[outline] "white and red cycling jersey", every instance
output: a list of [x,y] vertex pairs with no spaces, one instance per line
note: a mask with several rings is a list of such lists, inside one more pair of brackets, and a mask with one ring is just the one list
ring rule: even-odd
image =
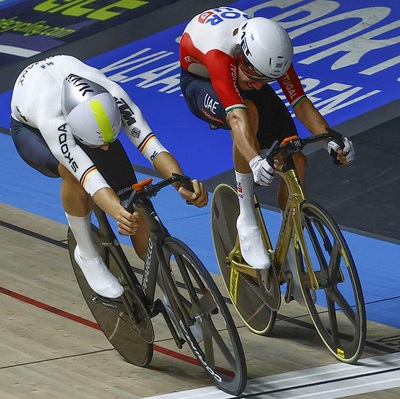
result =
[[[238,66],[233,54],[235,49],[234,32],[242,23],[251,17],[245,13],[235,8],[229,7],[219,7],[202,12],[193,18],[186,27],[180,41],[180,63],[183,68],[193,74],[210,79],[214,89],[227,113],[235,107],[246,107],[237,87],[237,74]],[[305,95],[299,78],[292,64],[288,71],[278,81],[289,103],[293,106]]]

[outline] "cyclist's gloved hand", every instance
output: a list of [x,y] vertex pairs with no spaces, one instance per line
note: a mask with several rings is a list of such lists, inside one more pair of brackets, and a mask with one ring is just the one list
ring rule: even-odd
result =
[[259,155],[255,156],[249,163],[249,165],[252,171],[254,179],[254,182],[260,185],[264,186],[268,186],[272,183],[274,175],[274,168],[269,163],[266,158],[263,158]]
[[340,140],[342,143],[334,139],[324,143],[325,148],[331,156],[335,158],[337,164],[347,164],[351,163],[354,159],[355,155],[355,151],[352,142],[347,138],[342,136]]

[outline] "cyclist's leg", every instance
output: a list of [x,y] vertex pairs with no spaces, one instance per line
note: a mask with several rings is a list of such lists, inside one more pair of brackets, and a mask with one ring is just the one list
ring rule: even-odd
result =
[[[269,85],[265,85],[262,89],[256,92],[242,93],[245,97],[252,100],[257,106],[259,113],[259,128],[257,136],[261,149],[269,148],[275,140],[281,140],[285,137],[291,136],[297,134],[297,130],[292,118],[286,106],[276,93]],[[291,286],[292,290],[292,294],[295,299],[304,304],[304,302],[300,287],[300,283],[295,268],[296,266],[293,243],[290,244],[289,249],[283,271],[290,272],[293,277]],[[300,181],[304,183],[306,168],[306,158],[303,154],[299,152],[293,158],[298,170]],[[282,180],[279,185],[277,197],[278,205],[281,210],[285,209],[288,196],[288,192],[285,182]]]
[[[87,281],[93,290],[97,293],[105,297],[112,298],[116,298],[122,295],[124,290],[118,280],[110,271],[99,253],[94,243],[91,228],[91,207],[90,196],[86,192],[83,187],[69,171],[64,167],[60,165],[59,170],[63,179],[61,193],[62,202],[65,210],[68,222],[77,242],[77,247],[74,254],[75,259],[84,274]],[[98,160],[105,159],[114,153],[110,144],[107,151],[99,148],[93,150],[86,146],[81,146],[94,163],[104,178],[104,169],[103,164]]]
[[[239,203],[239,216],[237,220],[237,227],[241,253],[247,263],[256,269],[265,270],[269,268],[270,264],[270,260],[266,249],[263,243],[261,232],[254,204],[254,180],[253,175],[248,163],[243,156],[240,150],[234,145],[233,152],[233,159],[235,167],[235,174]],[[245,100],[249,120],[256,147],[260,150],[256,136],[258,129],[258,123],[259,117],[256,105],[250,100]]]
[[74,253],[75,260],[81,269],[90,287],[97,293],[105,297],[114,298],[121,296],[123,292],[123,288],[115,276],[111,273],[98,252],[93,240],[91,228],[91,220],[90,197],[86,192],[80,183],[65,167],[60,164],[59,169],[62,178],[61,193],[61,198],[67,220],[73,234],[77,243]]
[[[89,197],[83,187],[69,171],[59,163],[50,150],[42,136],[39,130],[32,128],[11,118],[11,134],[17,150],[20,155],[29,165],[43,174],[50,177],[62,177],[61,192],[61,198],[63,207],[66,213],[67,219],[78,243],[80,254],[83,258],[94,259],[87,267],[94,270],[88,275],[93,276],[91,283],[95,292],[100,286],[100,294],[108,295],[121,294],[121,287],[116,279],[107,269],[97,252],[91,238],[90,208]],[[109,289],[101,290],[104,285],[114,288],[110,291]],[[77,257],[81,265],[83,262],[77,252]]]
[[[270,265],[270,260],[262,241],[260,228],[254,206],[254,181],[252,172],[248,164],[237,147],[233,148],[233,156],[235,168],[235,174],[239,203],[239,216],[237,220],[237,227],[241,251],[242,254],[247,263],[258,269],[267,269]],[[258,121],[259,117],[257,108],[253,102],[249,100],[245,100],[249,118],[250,124],[253,130],[254,137],[258,129]]]
[[50,151],[50,150],[40,133],[40,131],[11,118],[10,124],[11,128],[11,136],[17,151],[21,157],[27,164],[47,177],[58,178],[60,177],[58,166],[59,163]]
[[[249,166],[239,150],[233,147],[233,160],[235,168],[235,174],[238,190],[240,213],[237,225],[241,250],[243,256],[247,263],[256,268],[263,269],[269,266],[269,257],[262,242],[260,229],[258,225],[253,201],[254,187],[253,176]],[[182,91],[191,112],[214,128],[231,129],[226,121],[226,112],[215,92],[210,80],[201,78],[182,70],[181,79],[181,83]],[[254,138],[258,128],[258,112],[256,106],[250,101],[246,101],[251,127],[252,125]],[[205,104],[213,104],[212,112]]]

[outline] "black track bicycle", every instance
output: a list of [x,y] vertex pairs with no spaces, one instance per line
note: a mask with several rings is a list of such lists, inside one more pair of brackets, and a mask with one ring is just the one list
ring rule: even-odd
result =
[[246,387],[247,375],[245,357],[240,338],[231,315],[223,298],[209,272],[192,250],[180,240],[171,236],[159,218],[150,199],[163,188],[175,182],[179,183],[192,191],[190,177],[175,174],[170,178],[153,184],[151,178],[133,185],[133,191],[129,199],[123,202],[123,206],[131,212],[138,210],[143,216],[151,231],[143,270],[133,269],[114,233],[105,213],[94,205],[94,211],[97,221],[92,224],[92,230],[97,249],[109,269],[119,280],[124,287],[124,293],[120,298],[110,299],[99,296],[89,286],[74,258],[76,242],[71,231],[67,232],[70,257],[77,280],[84,297],[95,319],[103,332],[115,349],[130,363],[144,367],[148,366],[152,359],[155,335],[151,319],[158,315],[162,314],[176,344],[181,349],[186,342],[200,364],[211,377],[218,388],[233,395],[239,395]]

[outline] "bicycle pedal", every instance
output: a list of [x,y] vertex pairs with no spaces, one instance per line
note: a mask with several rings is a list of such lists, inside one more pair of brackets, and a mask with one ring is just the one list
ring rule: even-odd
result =
[[116,299],[107,298],[97,294],[92,297],[92,301],[96,303],[98,303],[111,308],[117,309],[121,302],[120,300]]

